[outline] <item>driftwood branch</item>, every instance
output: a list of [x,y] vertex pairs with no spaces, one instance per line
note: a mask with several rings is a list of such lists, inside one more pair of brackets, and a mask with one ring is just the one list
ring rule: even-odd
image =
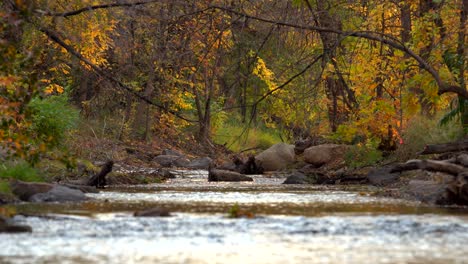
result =
[[424,150],[418,153],[419,155],[432,154],[439,154],[449,152],[463,151],[468,150],[468,140],[463,141],[449,143],[428,145],[424,148]]
[[90,186],[94,186],[98,188],[103,187],[107,184],[106,177],[106,175],[112,171],[112,169],[114,162],[111,160],[105,163],[101,169],[101,171],[88,179],[85,185]]
[[430,160],[409,160],[411,161],[397,165],[390,170],[390,173],[400,172],[404,171],[415,170],[419,169],[424,170],[434,171],[447,173],[456,176],[460,173],[467,170],[465,167],[458,165],[442,161]]

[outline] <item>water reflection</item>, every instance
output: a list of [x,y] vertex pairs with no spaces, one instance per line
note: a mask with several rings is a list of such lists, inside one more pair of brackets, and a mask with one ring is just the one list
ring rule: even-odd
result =
[[[431,207],[399,200],[380,198],[370,195],[376,189],[362,186],[333,187],[325,186],[289,186],[280,184],[285,178],[254,176],[254,182],[242,183],[207,183],[205,171],[191,172],[177,171],[178,177],[166,183],[140,186],[112,187],[99,194],[89,194],[94,200],[77,204],[24,204],[8,206],[20,214],[36,216],[31,217],[17,216],[15,221],[33,226],[33,234],[0,234],[0,263],[463,263],[468,252],[468,213],[466,208],[449,208]],[[173,218],[133,218],[132,212],[153,207],[163,207],[175,213]],[[235,202],[242,208],[257,215],[255,219],[230,219],[225,216]]]

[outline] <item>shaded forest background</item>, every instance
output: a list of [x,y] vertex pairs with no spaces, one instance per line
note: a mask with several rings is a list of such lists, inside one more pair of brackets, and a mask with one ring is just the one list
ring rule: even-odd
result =
[[79,155],[89,138],[105,139],[117,142],[144,142],[158,144],[165,141],[202,151],[222,145],[236,152],[251,148],[266,148],[277,142],[312,138],[357,145],[375,161],[382,157],[376,151],[383,141],[390,140],[400,148],[399,158],[406,158],[423,144],[454,140],[464,136],[464,124],[468,124],[466,79],[466,17],[468,6],[467,0],[410,0],[314,1],[286,0],[176,1],[7,0],[0,3],[0,127],[1,157],[25,160],[33,165],[45,157],[68,161],[71,156]]

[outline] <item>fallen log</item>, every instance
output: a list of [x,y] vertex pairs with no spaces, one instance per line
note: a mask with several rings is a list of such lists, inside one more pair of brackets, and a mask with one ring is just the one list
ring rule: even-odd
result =
[[405,163],[395,165],[390,171],[390,173],[406,171],[419,169],[433,171],[444,172],[456,176],[460,173],[468,170],[462,166],[454,164],[448,162],[432,160],[410,160]]
[[468,150],[468,140],[463,140],[465,141],[460,141],[456,142],[441,144],[426,145],[424,149],[424,150],[418,153],[419,155],[434,154],[439,154],[449,152],[463,151]]
[[103,166],[100,172],[92,176],[86,181],[85,185],[90,186],[94,186],[97,188],[105,188],[103,187],[107,184],[106,179],[106,175],[112,171],[112,168],[114,163],[112,160],[108,160]]

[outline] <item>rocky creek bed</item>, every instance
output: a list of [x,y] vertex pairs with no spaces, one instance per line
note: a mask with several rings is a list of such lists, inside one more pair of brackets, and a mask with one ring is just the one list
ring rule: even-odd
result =
[[[92,200],[80,203],[51,203],[7,205],[7,209],[16,211],[15,223],[32,226],[33,233],[11,234],[0,234],[0,263],[342,263],[466,263],[468,235],[468,209],[463,207],[441,207],[429,206],[414,202],[372,196],[374,187],[353,186],[282,185],[283,177],[253,176],[254,182],[231,183],[207,182],[207,171],[177,171],[177,177],[160,184],[113,187],[97,194],[87,194]],[[172,217],[134,217],[133,212],[155,207],[167,209],[172,213]],[[227,218],[228,212],[235,204],[241,209],[256,216],[252,218]]]

